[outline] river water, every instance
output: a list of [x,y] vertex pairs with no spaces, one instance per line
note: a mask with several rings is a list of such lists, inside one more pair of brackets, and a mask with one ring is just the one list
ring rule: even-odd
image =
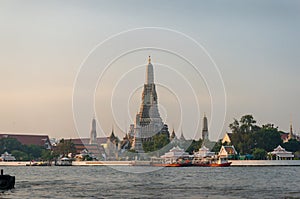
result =
[[[89,166],[57,167],[53,166],[51,167],[3,167],[4,173],[16,176],[16,182],[15,189],[0,194],[0,198],[102,198],[300,198],[300,167],[238,167],[216,168],[193,167],[173,168],[164,168],[156,171],[144,173],[134,173],[122,172],[107,166]],[[143,171],[147,167],[131,167],[127,169],[134,169]]]

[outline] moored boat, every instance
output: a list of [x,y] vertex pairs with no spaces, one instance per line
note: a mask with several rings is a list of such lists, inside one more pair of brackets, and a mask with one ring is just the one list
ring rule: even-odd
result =
[[180,167],[181,165],[177,163],[152,163],[151,166],[160,167]]
[[15,176],[5,175],[3,173],[3,169],[1,169],[0,182],[0,190],[3,191],[13,189],[15,184]]
[[55,166],[72,166],[72,159],[65,157],[62,158],[57,161],[55,161]]
[[150,166],[162,167],[185,167],[192,166],[192,159],[188,157],[180,157],[175,160],[166,159],[162,158],[152,158]]
[[25,165],[27,166],[51,166],[51,163],[49,162],[38,162],[30,161],[30,163],[28,164]]
[[193,160],[193,166],[208,167],[229,167],[231,164],[231,162],[228,162],[227,158],[221,157],[208,157],[198,160]]

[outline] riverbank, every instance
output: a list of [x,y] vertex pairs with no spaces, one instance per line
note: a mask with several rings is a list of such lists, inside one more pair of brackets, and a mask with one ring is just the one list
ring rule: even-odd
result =
[[72,166],[129,166],[133,165],[134,161],[74,161],[73,163],[72,161]]
[[232,162],[231,166],[243,167],[252,166],[300,166],[300,160],[230,160],[230,162]]
[[[255,166],[259,167],[266,166],[266,167],[271,166],[300,166],[300,160],[230,160],[230,162],[232,162],[231,166],[236,167],[251,167],[251,166],[255,167]],[[73,163],[72,161],[72,166],[150,166],[150,161],[74,161]],[[0,166],[25,166],[31,162],[28,161],[13,161],[9,162],[0,162]]]
[[4,161],[0,161],[0,166],[27,166],[25,165],[31,163],[28,161],[24,161],[26,162],[22,161],[7,161],[9,162]]

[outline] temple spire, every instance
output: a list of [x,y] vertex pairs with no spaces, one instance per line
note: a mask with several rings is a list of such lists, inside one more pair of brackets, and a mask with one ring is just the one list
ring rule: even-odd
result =
[[293,139],[294,139],[293,129],[292,124],[292,117],[291,115],[290,122],[290,131],[288,135],[288,140]]
[[92,144],[95,144],[96,142],[97,137],[96,126],[96,121],[94,116],[92,120],[92,125],[90,135],[90,142],[88,143]]
[[149,55],[147,68],[146,75],[146,84],[154,84],[154,80],[153,65],[151,63],[151,58]]
[[289,117],[291,117],[290,120],[290,133],[292,134],[293,133],[292,120],[292,116]]
[[208,122],[205,112],[204,114],[203,121],[202,136],[202,140],[209,140],[208,135]]

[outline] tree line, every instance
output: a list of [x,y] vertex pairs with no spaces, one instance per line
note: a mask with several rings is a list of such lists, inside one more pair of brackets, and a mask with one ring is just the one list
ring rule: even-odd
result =
[[262,125],[263,126],[258,125],[256,121],[252,115],[243,115],[239,121],[236,118],[229,126],[232,132],[230,136],[231,143],[224,143],[223,145],[229,144],[234,145],[238,153],[243,155],[250,154],[254,155],[254,159],[266,159],[267,155],[267,152],[270,152],[279,145],[283,147],[288,151],[300,153],[300,142],[295,139],[291,139],[287,142],[283,143],[281,137],[285,132],[279,130],[275,125],[270,123]]
[[36,145],[24,145],[14,138],[3,138],[1,139],[0,140],[0,154],[7,152],[13,155],[16,159],[16,160],[23,161],[37,160],[46,161],[50,161],[55,159],[61,156],[62,157],[66,157],[70,154],[76,155],[76,149],[74,143],[70,140],[66,140],[62,139],[54,148],[53,150],[46,149],[43,147]]

